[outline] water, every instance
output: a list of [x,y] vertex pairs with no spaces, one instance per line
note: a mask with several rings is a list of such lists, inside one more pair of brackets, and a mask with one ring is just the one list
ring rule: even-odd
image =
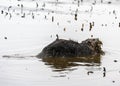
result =
[[[78,2],[70,0],[69,1],[59,0],[59,2],[51,0],[33,0],[35,1],[27,0],[23,0],[19,1],[15,0],[5,0],[0,2],[0,11],[5,11],[0,14],[0,27],[1,25],[0,32],[0,85],[3,86],[59,86],[63,85],[76,86],[115,86],[119,86],[120,80],[119,75],[120,77],[120,57],[119,59],[120,53],[120,42],[119,38],[120,34],[120,28],[119,24],[120,16],[120,10],[119,1],[112,1],[112,4],[107,4],[107,0],[102,3],[99,1],[93,6],[94,1],[88,1],[86,0],[78,6]],[[88,38],[99,38],[103,43],[102,49],[105,51],[105,55],[96,57],[91,57],[88,61],[83,58],[65,59],[60,58],[54,59],[40,59],[35,56],[39,54],[44,47],[56,39],[56,34],[58,34],[60,38],[71,39],[80,42]],[[90,23],[95,24],[90,31]],[[73,15],[77,13],[77,20],[75,20],[75,15]],[[23,8],[19,7],[23,4]],[[39,6],[36,8],[38,2]],[[7,37],[7,39],[4,38]]]

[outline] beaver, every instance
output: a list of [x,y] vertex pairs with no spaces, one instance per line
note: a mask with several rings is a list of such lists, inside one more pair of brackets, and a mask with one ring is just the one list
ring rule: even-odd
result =
[[90,57],[88,56],[103,55],[104,53],[104,52],[101,47],[102,43],[98,38],[94,38],[90,39],[87,39],[83,41],[80,43],[77,42],[72,40],[58,39],[57,39],[44,48],[41,53],[40,53],[36,56],[42,58],[49,57],[88,57],[86,56]]

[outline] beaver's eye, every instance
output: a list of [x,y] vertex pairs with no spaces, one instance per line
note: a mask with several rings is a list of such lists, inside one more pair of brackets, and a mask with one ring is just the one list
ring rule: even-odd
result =
[[91,44],[91,42],[89,41],[86,43]]

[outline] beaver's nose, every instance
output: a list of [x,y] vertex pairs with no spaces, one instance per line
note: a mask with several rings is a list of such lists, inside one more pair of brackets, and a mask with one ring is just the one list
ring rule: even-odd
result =
[[99,40],[98,44],[102,45],[104,44],[100,41]]

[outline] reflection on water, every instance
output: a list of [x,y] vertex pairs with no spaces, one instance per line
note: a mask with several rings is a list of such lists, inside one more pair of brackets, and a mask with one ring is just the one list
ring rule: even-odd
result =
[[5,59],[13,59],[20,60],[31,59],[35,60],[34,59],[38,60],[37,59],[41,62],[41,61],[45,63],[44,64],[50,67],[51,69],[52,67],[52,70],[56,72],[64,71],[68,70],[69,71],[71,71],[78,69],[74,67],[83,66],[88,66],[88,67],[92,66],[90,67],[99,66],[101,65],[101,58],[103,58],[99,55],[86,57],[81,57],[67,58],[60,57],[56,58],[52,57],[44,58],[40,59],[34,56],[26,56],[18,54],[14,54],[12,55],[3,55],[2,57]]
[[[100,66],[101,60],[101,56],[97,56],[99,55],[96,56],[84,57],[68,58],[49,58],[51,57],[47,58],[42,58],[42,61],[46,63],[44,64],[47,65],[51,67],[54,71],[62,71],[71,69],[72,67],[79,66]],[[76,70],[76,68],[72,69],[75,70]]]

